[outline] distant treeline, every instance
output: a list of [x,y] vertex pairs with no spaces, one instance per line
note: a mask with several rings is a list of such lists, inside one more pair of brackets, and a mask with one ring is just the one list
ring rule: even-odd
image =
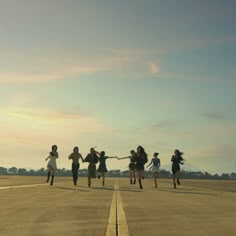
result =
[[[182,170],[181,173],[181,178],[190,179],[220,179],[224,180],[231,179],[236,179],[236,173],[224,173],[220,175],[218,174],[211,174],[207,172],[195,171],[188,171]],[[47,169],[43,168],[36,170],[30,169],[32,170],[28,170],[24,168],[20,168],[12,167],[10,168],[0,167],[0,175],[13,175],[34,176],[45,176],[47,172]],[[128,170],[124,171],[118,170],[110,170],[106,175],[106,176],[111,177],[129,177],[129,172]],[[58,177],[59,176],[71,176],[71,170],[68,170],[64,168],[60,169],[58,169],[56,173]],[[161,169],[159,173],[159,177],[162,178],[171,178],[172,175],[171,172],[163,169]],[[81,169],[79,172],[79,176],[87,176],[87,169]],[[145,171],[145,177],[152,177],[152,172],[150,171]]]

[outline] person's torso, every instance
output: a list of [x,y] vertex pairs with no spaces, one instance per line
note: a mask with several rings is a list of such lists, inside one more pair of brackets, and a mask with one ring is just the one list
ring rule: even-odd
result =
[[152,160],[153,166],[159,167],[160,159],[158,158],[153,158]]
[[87,157],[87,161],[92,164],[96,164],[98,159],[96,155],[94,155],[88,154]]
[[101,156],[99,159],[100,164],[102,165],[106,165],[106,161],[107,157],[105,156]]
[[70,156],[74,164],[78,164],[79,162],[80,154],[78,153],[72,153]]

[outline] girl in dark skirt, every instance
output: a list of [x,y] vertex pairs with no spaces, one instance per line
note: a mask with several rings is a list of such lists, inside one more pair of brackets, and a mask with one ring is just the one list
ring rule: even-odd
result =
[[56,160],[58,157],[59,156],[57,150],[57,145],[53,145],[51,148],[51,152],[49,152],[49,156],[44,160],[47,161],[49,159],[47,166],[48,170],[47,178],[46,182],[49,182],[50,176],[51,174],[51,180],[50,185],[53,185],[55,172],[57,168]]
[[176,188],[176,184],[175,180],[177,179],[177,184],[180,185],[180,164],[184,164],[183,162],[184,160],[182,156],[184,154],[178,150],[176,150],[175,149],[174,154],[171,159],[172,165],[173,181],[174,188]]
[[99,162],[99,166],[97,170],[100,174],[98,177],[99,180],[102,175],[103,182],[102,183],[104,187],[105,181],[105,173],[108,172],[106,165],[106,160],[109,159],[113,158],[117,158],[116,156],[112,157],[105,156],[105,152],[103,151],[101,151],[99,155],[99,159],[98,157]]
[[144,189],[143,188],[142,184],[141,179],[144,179],[144,166],[148,161],[147,155],[143,147],[142,146],[138,146],[137,149],[137,153],[136,157],[135,166],[136,171],[138,174],[139,183],[140,189]]
[[84,161],[89,163],[88,168],[88,187],[91,187],[91,178],[96,178],[96,165],[98,161],[98,158],[97,153],[93,147],[92,149],[91,147],[90,152],[86,157]]
[[136,179],[135,166],[136,156],[136,152],[133,150],[130,151],[131,156],[124,157],[120,158],[117,159],[119,160],[126,159],[130,159],[129,167],[130,179],[130,184],[136,184]]
[[75,148],[74,146],[73,153],[71,153],[68,157],[69,160],[72,160],[72,171],[73,181],[74,185],[77,185],[78,175],[78,171],[80,166],[79,159],[81,158],[82,161],[84,161],[82,156],[79,152],[79,148],[76,146]]

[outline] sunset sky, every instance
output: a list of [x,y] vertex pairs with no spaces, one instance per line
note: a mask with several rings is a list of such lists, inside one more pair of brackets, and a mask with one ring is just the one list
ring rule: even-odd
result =
[[[99,0],[95,1],[83,0],[0,0],[0,166],[9,167],[13,166],[37,169],[47,166],[45,160],[52,145],[57,143],[59,155],[58,168],[70,168],[71,164],[67,157],[71,153],[74,146],[79,146],[83,157],[87,154],[90,147],[97,146],[97,150],[105,150],[107,155],[125,156],[139,145],[143,146],[151,159],[153,152],[158,152],[164,169],[170,169],[170,158],[175,148],[185,152],[186,168],[214,173],[236,172],[236,105],[236,1],[232,0],[144,0]],[[127,169],[128,160],[108,160],[108,169]],[[88,164],[82,164],[80,168],[85,168]]]

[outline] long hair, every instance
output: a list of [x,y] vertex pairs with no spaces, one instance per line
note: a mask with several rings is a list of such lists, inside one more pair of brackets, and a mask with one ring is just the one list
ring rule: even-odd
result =
[[184,161],[184,158],[181,156],[185,153],[179,151],[177,148],[175,151],[176,156],[179,157],[180,161]]

